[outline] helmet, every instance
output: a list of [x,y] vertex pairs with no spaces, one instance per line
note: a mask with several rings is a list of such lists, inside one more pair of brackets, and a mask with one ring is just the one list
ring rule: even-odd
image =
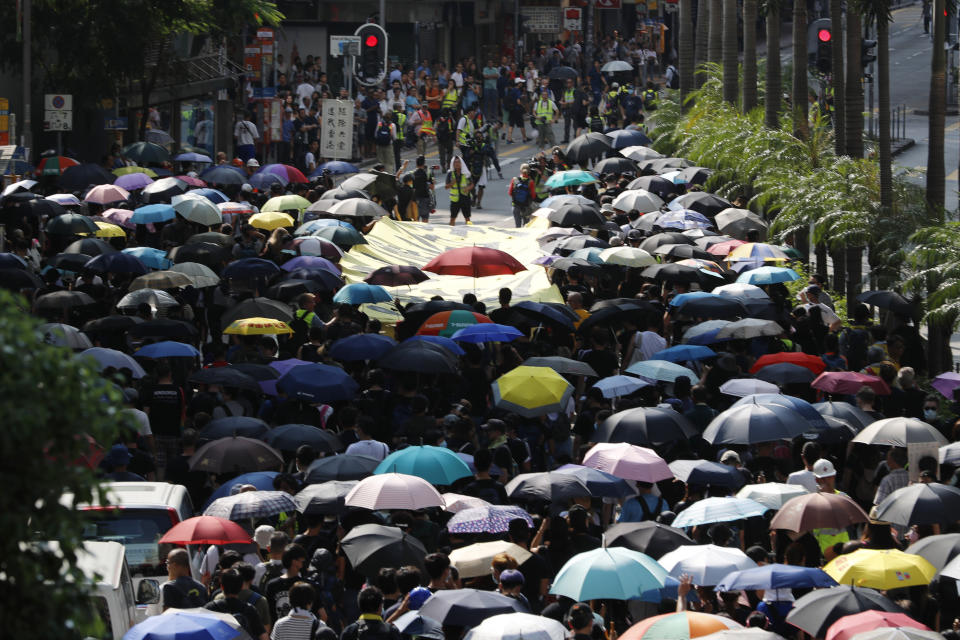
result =
[[613,89],[617,89],[619,88],[619,84],[615,82],[611,85],[612,90]]
[[836,469],[831,461],[823,458],[821,458],[814,463],[813,468],[813,474],[817,479],[836,476]]
[[247,161],[246,166],[249,167],[255,167],[257,168],[261,166],[256,158],[252,158]]

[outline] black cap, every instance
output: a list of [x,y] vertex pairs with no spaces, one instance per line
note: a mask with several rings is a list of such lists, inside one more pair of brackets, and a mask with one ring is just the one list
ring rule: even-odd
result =
[[505,433],[507,429],[504,421],[499,419],[494,418],[489,420],[481,425],[481,429],[488,430],[492,429]]

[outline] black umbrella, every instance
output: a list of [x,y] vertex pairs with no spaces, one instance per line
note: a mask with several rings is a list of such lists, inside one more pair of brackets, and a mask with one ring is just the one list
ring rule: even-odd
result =
[[221,327],[225,328],[235,321],[241,319],[259,317],[276,319],[288,323],[293,320],[294,315],[289,306],[280,302],[263,297],[247,299],[226,311],[221,318]]
[[956,514],[960,513],[960,489],[939,483],[917,483],[898,489],[886,497],[877,507],[875,519],[905,526],[928,524],[945,524],[956,520]]
[[118,251],[112,245],[98,238],[83,238],[73,242],[64,249],[63,253],[72,254],[82,254],[91,257],[108,253],[112,253]]
[[186,244],[190,244],[209,243],[218,245],[228,249],[235,244],[233,237],[222,233],[210,231],[192,235],[187,240]]
[[382,358],[378,362],[381,367],[397,371],[428,374],[456,374],[457,368],[456,360],[447,350],[440,346],[426,341],[417,340],[401,342]]
[[906,553],[922,556],[939,570],[944,568],[954,558],[960,554],[960,533],[948,533],[924,537],[911,545],[905,550]]
[[392,287],[406,285],[412,285],[427,280],[428,276],[421,270],[415,266],[409,265],[388,265],[375,270],[366,277],[364,281],[370,284]]
[[343,513],[345,509],[344,501],[347,494],[359,483],[356,479],[346,481],[330,481],[318,484],[312,484],[305,487],[294,496],[294,501],[297,505],[297,510],[306,515],[338,515]]
[[701,167],[693,166],[682,169],[677,177],[688,185],[703,185],[714,172],[712,169]]
[[32,272],[25,269],[13,268],[2,268],[0,271],[0,287],[13,291],[20,291],[28,289],[39,289],[44,286],[44,282],[36,275]]
[[524,301],[511,306],[510,310],[531,320],[535,323],[554,326],[563,330],[571,331],[575,329],[575,323],[580,318],[574,315],[570,308],[565,305],[557,303],[544,303],[529,301]]
[[610,247],[606,241],[587,235],[578,235],[576,236],[564,237],[545,246],[543,250],[562,256],[567,256],[577,250],[587,248],[595,248],[604,249]]
[[592,314],[608,308],[624,308],[637,307],[655,311],[663,312],[663,309],[647,301],[631,298],[610,298],[595,302],[589,310]]
[[[47,264],[61,270],[76,272],[82,271],[92,256],[80,253],[62,253],[54,256],[47,261]],[[100,254],[103,255],[110,255],[108,254]]]
[[608,547],[620,546],[640,552],[657,559],[681,546],[697,544],[681,530],[662,524],[650,521],[643,522],[631,522],[615,524],[605,531],[603,535],[603,546]]
[[477,626],[491,616],[516,612],[527,613],[527,608],[519,600],[505,596],[497,592],[466,588],[462,589],[438,591],[426,601],[419,611],[420,615],[433,619],[444,625],[468,628]]
[[[363,190],[352,188],[344,188],[341,186],[327,191],[322,194],[319,200],[344,200],[354,198],[369,198],[370,194]],[[368,183],[371,184],[377,181],[374,179]],[[334,205],[331,201],[330,206]]]
[[707,260],[713,262],[719,262],[718,256],[709,253],[689,243],[668,243],[659,245],[652,253],[676,259],[696,259]]
[[837,418],[848,423],[858,431],[862,430],[875,421],[873,417],[856,406],[846,402],[835,401],[819,402],[812,405],[821,415]]
[[268,288],[265,293],[265,297],[285,302],[293,300],[303,293],[315,293],[321,291],[329,290],[323,283],[317,280],[303,279],[292,279],[282,281]]
[[142,141],[133,143],[124,148],[123,154],[143,166],[150,164],[160,164],[170,159],[170,154],[167,149],[155,143]]
[[821,416],[826,425],[811,428],[802,434],[804,439],[817,442],[826,445],[850,442],[857,434],[860,431],[848,422],[831,416]]
[[[695,245],[695,240],[679,232],[673,231],[658,233],[647,238],[642,242],[639,248],[652,254],[658,248],[663,245],[672,244],[680,244]],[[710,260],[715,257],[711,255]]]
[[260,258],[252,258],[245,258],[231,262],[222,272],[222,277],[226,279],[238,279],[242,280],[255,279],[270,278],[281,273],[280,268],[274,262]]
[[693,166],[693,163],[683,158],[671,157],[666,157],[662,158],[656,158],[643,161],[638,164],[639,171],[645,175],[660,174],[674,169],[678,170],[686,167]]
[[315,282],[320,286],[320,290],[327,291],[333,291],[342,287],[344,283],[341,277],[325,269],[319,268],[300,268],[283,275],[283,280],[310,280]]
[[136,338],[162,338],[171,339],[189,337],[193,337],[198,335],[198,330],[194,325],[188,322],[180,320],[165,318],[157,318],[157,319],[146,321],[129,327],[127,334]]
[[601,423],[591,439],[596,442],[624,442],[641,446],[654,446],[690,438],[699,434],[696,428],[681,414],[673,410],[656,407],[639,407],[615,413]]
[[83,268],[93,273],[103,273],[128,274],[136,276],[140,276],[149,272],[149,268],[133,255],[121,252],[114,252],[92,257]]
[[803,596],[796,601],[786,618],[787,622],[799,628],[815,638],[822,638],[830,626],[842,617],[870,610],[903,613],[903,610],[878,591],[867,588],[848,586],[837,586],[837,587],[817,589]]
[[723,276],[715,275],[709,275],[696,267],[674,263],[654,265],[645,268],[641,273],[643,277],[670,282],[699,283],[703,284],[714,283],[720,284],[724,282]]
[[316,451],[330,454],[343,451],[345,447],[337,435],[327,430],[312,425],[302,424],[284,424],[270,430],[265,439],[270,444],[279,450],[284,451],[295,452],[300,445],[311,445]]
[[777,363],[763,367],[757,371],[755,375],[758,379],[778,385],[797,384],[807,384],[811,382],[816,378],[815,374],[807,368],[791,363]]
[[532,357],[521,363],[526,366],[531,366],[548,367],[561,374],[565,374],[583,376],[598,377],[597,372],[587,363],[580,361],[558,356],[553,356],[549,357]]
[[593,313],[587,318],[581,322],[577,330],[582,334],[588,334],[595,326],[603,326],[622,323],[625,321],[632,321],[636,322],[650,312],[656,309],[648,303],[645,305],[639,304],[633,305],[629,304],[607,307]]
[[215,270],[227,259],[229,255],[226,249],[220,245],[208,242],[201,242],[199,243],[189,244],[173,247],[167,254],[168,258],[176,264],[187,262],[194,262],[202,264]]
[[897,292],[884,290],[862,292],[857,297],[858,301],[868,305],[890,310],[901,315],[912,316],[916,313],[917,307]]
[[142,319],[134,316],[116,315],[112,315],[92,320],[85,323],[83,327],[83,332],[89,334],[96,333],[109,334],[113,334],[129,330],[132,327],[143,322]]
[[213,440],[235,436],[260,439],[269,431],[269,426],[263,421],[257,418],[242,416],[230,416],[210,421],[199,433],[200,440]]
[[472,307],[458,302],[446,300],[434,300],[426,302],[413,304],[403,310],[403,321],[397,324],[397,339],[401,341],[416,333],[425,320],[435,313],[451,310],[462,310],[473,311]]
[[689,485],[726,487],[732,489],[738,489],[748,482],[744,475],[732,466],[705,460],[684,460],[676,460],[668,465],[671,471],[677,479]]
[[650,175],[637,178],[630,182],[627,188],[632,190],[635,189],[643,189],[659,196],[665,200],[669,194],[675,194],[682,190],[678,185],[668,180],[657,175]]
[[112,184],[116,177],[98,164],[87,163],[68,167],[61,175],[59,179],[59,185],[66,191],[81,191],[90,186],[104,184]]
[[85,233],[96,233],[100,228],[89,217],[74,213],[67,213],[48,220],[45,228],[46,232],[53,235],[71,235]]
[[749,314],[740,302],[732,299],[717,297],[698,297],[689,299],[677,308],[679,313],[695,318],[726,319],[737,317],[744,317]]
[[577,137],[569,143],[566,149],[565,155],[569,161],[581,164],[587,163],[591,159],[603,156],[607,151],[613,147],[613,141],[610,137],[598,132],[590,132]]
[[550,212],[547,219],[561,227],[593,227],[600,228],[604,226],[606,220],[600,213],[598,208],[593,205],[588,205],[581,203],[568,203],[563,205],[558,209]]
[[318,459],[311,463],[305,475],[304,482],[308,484],[322,483],[331,480],[360,480],[372,474],[375,468],[379,465],[380,461],[374,458],[359,455],[341,454]]
[[571,67],[567,66],[556,66],[550,70],[548,77],[553,80],[565,80],[569,79],[576,80],[579,76],[579,72]]
[[193,372],[188,378],[188,383],[214,385],[252,391],[259,393],[261,390],[256,380],[232,366],[226,366],[224,367],[213,367],[201,369]]
[[80,291],[59,291],[51,293],[45,294],[37,298],[35,305],[38,311],[60,311],[94,304],[97,302],[89,295]]
[[185,182],[177,178],[171,177],[166,177],[158,180],[146,186],[141,192],[142,200],[144,204],[157,203],[166,203],[170,202],[173,196],[182,194],[186,192],[189,185]]
[[634,161],[624,157],[610,157],[602,160],[594,165],[593,172],[610,174],[608,173],[621,174],[628,173],[635,174],[637,171],[637,166]]
[[416,538],[403,532],[400,528],[374,524],[364,524],[354,527],[341,541],[341,548],[355,570],[368,577],[375,577],[382,567],[397,567],[409,565],[417,566],[421,571],[425,570],[424,559],[428,553],[422,543]]
[[189,468],[194,471],[219,474],[231,473],[235,475],[247,472],[279,469],[283,463],[282,454],[260,440],[238,436],[217,439],[202,445],[189,460]]
[[269,381],[278,379],[280,376],[278,372],[268,365],[253,363],[237,363],[230,366],[238,370],[259,382]]
[[672,208],[682,207],[696,211],[710,218],[714,218],[719,213],[724,210],[733,206],[730,202],[722,198],[711,193],[699,191],[684,194],[671,203]]
[[554,261],[550,266],[550,268],[562,271],[567,271],[576,274],[584,275],[595,274],[600,274],[604,268],[601,265],[592,263],[581,258],[564,257]]
[[209,184],[228,185],[242,185],[247,181],[243,172],[234,168],[226,166],[214,166],[202,173],[201,178]]
[[[53,218],[70,213],[65,207],[54,201],[43,198],[33,198],[33,199],[12,203],[11,209],[21,214],[28,214],[38,218],[44,216],[48,218]],[[4,209],[8,208],[6,203]]]

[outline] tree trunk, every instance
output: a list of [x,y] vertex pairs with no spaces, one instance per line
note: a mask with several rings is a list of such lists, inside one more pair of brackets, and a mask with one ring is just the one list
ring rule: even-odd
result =
[[694,49],[692,17],[692,0],[679,0],[679,8],[678,65],[680,89],[680,104],[685,110],[687,97],[694,87]]
[[933,10],[934,29],[929,98],[928,153],[926,177],[926,201],[929,209],[942,217],[945,205],[945,165],[944,161],[945,147],[944,141],[945,131],[946,87],[946,59],[944,47],[946,20],[944,15],[945,9],[945,0],[933,0]]
[[844,84],[845,147],[846,155],[857,158],[862,158],[864,154],[863,133],[863,122],[864,100],[862,77],[861,22],[861,17],[848,3],[847,8],[846,35],[846,70]]
[[712,63],[720,64],[722,62],[723,10],[723,0],[710,0],[710,20],[709,37],[707,53],[708,61]]
[[695,74],[694,85],[699,88],[703,83],[705,77],[700,71],[702,65],[708,61],[707,49],[708,49],[710,21],[710,6],[711,0],[698,0],[697,4],[698,8],[695,39]]
[[835,291],[842,292],[846,291],[846,282],[847,278],[846,271],[846,266],[844,252],[842,249],[831,248],[829,252],[833,266],[833,286]]
[[767,51],[765,77],[765,125],[772,129],[780,129],[779,119],[782,102],[782,78],[780,52],[780,31],[781,27],[780,14],[780,8],[776,0],[771,0],[767,3],[766,34]]
[[954,369],[950,341],[952,332],[950,324],[942,323],[927,322],[927,368],[931,377]]
[[832,98],[834,110],[833,117],[835,152],[838,156],[845,155],[844,86],[844,59],[843,36],[843,0],[830,0],[831,30],[832,37],[830,44],[831,49],[832,69],[831,77],[833,94]]
[[828,273],[827,262],[828,249],[826,243],[822,242],[815,245],[814,251],[815,255],[815,273],[821,275],[825,275]]
[[747,113],[757,106],[757,83],[758,77],[756,44],[757,0],[743,0],[743,41],[744,45],[743,66],[742,112]]
[[847,310],[848,316],[852,317],[854,308],[857,304],[857,295],[861,292],[862,270],[862,247],[848,247],[845,250],[845,262],[847,275],[846,288]]
[[878,152],[880,187],[881,215],[889,215],[893,205],[891,138],[890,106],[890,68],[889,45],[889,24],[885,15],[878,18],[877,31],[877,69],[878,99],[879,148]]
[[722,0],[723,13],[722,48],[722,78],[723,100],[731,104],[736,105],[738,94],[738,46],[739,42],[738,23],[738,9],[737,0]]
[[793,42],[791,106],[793,117],[793,136],[805,141],[809,136],[808,105],[807,33],[807,13],[805,0],[794,0],[793,17]]

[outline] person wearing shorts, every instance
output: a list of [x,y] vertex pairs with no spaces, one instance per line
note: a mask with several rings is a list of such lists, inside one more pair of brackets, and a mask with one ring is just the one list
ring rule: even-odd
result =
[[473,188],[470,171],[465,165],[460,156],[454,156],[451,161],[450,170],[447,175],[445,185],[450,195],[450,226],[455,225],[458,214],[462,213],[467,225],[472,224],[471,219],[470,201],[471,197],[470,192]]

